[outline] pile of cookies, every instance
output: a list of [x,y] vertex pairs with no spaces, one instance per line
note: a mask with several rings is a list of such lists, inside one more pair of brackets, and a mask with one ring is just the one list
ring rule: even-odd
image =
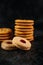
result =
[[19,19],[15,20],[15,24],[14,29],[15,29],[14,34],[14,36],[17,36],[25,38],[30,41],[34,40],[34,34],[33,36],[34,32],[34,20],[17,20]]
[[1,48],[5,50],[14,50],[18,48],[22,50],[30,50],[31,48],[31,43],[27,40],[25,38],[19,37],[15,37],[11,40],[4,40],[1,44]]
[[0,28],[0,42],[3,42],[1,41],[12,39],[12,34],[13,34],[11,29],[9,28]]

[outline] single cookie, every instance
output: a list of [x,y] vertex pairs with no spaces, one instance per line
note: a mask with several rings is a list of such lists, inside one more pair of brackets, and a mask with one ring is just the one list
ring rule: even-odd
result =
[[0,28],[0,34],[7,34],[12,32],[13,31],[9,28]]
[[0,39],[1,43],[2,42],[6,40],[13,40],[11,38],[9,39]]
[[21,35],[28,34],[33,34],[33,32],[15,32],[15,34],[23,34]]
[[17,29],[19,30],[15,29],[16,32],[19,32],[17,31],[22,32],[31,32],[35,30],[32,29],[27,30],[23,30]]
[[16,49],[16,45],[15,47],[12,43],[12,40],[6,40],[1,43],[1,48],[5,50],[11,50]]
[[31,36],[29,37],[24,37],[27,39],[33,39],[35,37]]
[[35,29],[33,27],[31,28],[25,28],[19,27],[18,29],[16,26],[14,30],[19,30],[17,29],[22,30],[26,30],[27,29],[28,30],[33,29],[31,30]]
[[28,38],[32,38],[34,36],[20,36],[18,37]]
[[25,33],[23,34],[28,33],[33,33],[33,31],[28,31],[22,32],[24,31],[20,32],[22,31],[15,31],[15,33]]
[[31,39],[26,39],[29,41],[33,41],[34,39],[35,38]]
[[26,39],[29,41],[33,41],[34,39],[35,38],[31,39],[33,38],[29,39]]
[[0,34],[0,37],[8,37],[13,35],[13,33],[10,33],[6,34]]
[[27,35],[29,34],[25,35],[13,34],[16,36],[25,37],[29,37],[34,35],[32,34],[31,34]]
[[13,30],[24,31],[29,31],[34,30],[34,28],[28,29],[24,28],[20,29],[22,28],[16,28]]
[[0,39],[7,39],[12,38],[12,36],[6,37],[1,37],[0,35]]
[[25,23],[29,22],[33,23],[35,21],[33,20],[23,20],[17,19],[16,18],[15,23],[18,22],[27,22]]
[[33,33],[29,34],[16,34],[16,33],[13,35],[18,36],[28,36],[35,35]]
[[25,22],[27,23],[15,23],[15,26],[25,26],[34,25],[34,23],[29,23]]
[[0,42],[2,42],[6,40],[12,40],[10,39],[0,39]]
[[[7,39],[3,40],[0,40],[0,42],[2,42],[6,40]],[[8,38],[7,40],[9,40]]]
[[11,35],[1,35],[0,33],[0,37],[9,37]]
[[16,47],[21,49],[24,50],[30,50],[31,46],[31,43],[27,40],[25,38],[19,37],[14,37],[12,41],[12,42]]
[[15,23],[15,26],[25,26],[34,25],[34,23],[29,23],[25,22],[27,23]]
[[12,37],[11,37],[4,39],[5,38],[0,39],[1,43],[2,42],[5,40],[12,40]]
[[31,26],[15,26],[15,29],[22,28],[29,29],[33,29],[35,27]]

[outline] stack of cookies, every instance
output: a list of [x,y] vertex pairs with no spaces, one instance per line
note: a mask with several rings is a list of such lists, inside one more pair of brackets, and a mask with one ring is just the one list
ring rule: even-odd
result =
[[12,30],[9,28],[0,28],[0,42],[6,40],[12,39]]
[[25,38],[30,41],[34,40],[34,34],[33,36],[34,32],[34,26],[33,28],[34,23],[34,20],[17,20],[19,19],[15,20],[15,24],[14,29],[15,29],[14,34],[14,36],[17,36]]

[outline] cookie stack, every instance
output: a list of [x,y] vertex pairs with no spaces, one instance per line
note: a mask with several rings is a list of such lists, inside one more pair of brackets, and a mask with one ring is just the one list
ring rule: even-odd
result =
[[15,29],[14,34],[14,36],[19,36],[25,38],[30,41],[34,40],[34,34],[33,36],[34,32],[34,26],[33,28],[34,23],[34,20],[15,20],[15,24],[14,29]]
[[12,30],[9,28],[0,28],[0,42],[6,40],[12,39]]

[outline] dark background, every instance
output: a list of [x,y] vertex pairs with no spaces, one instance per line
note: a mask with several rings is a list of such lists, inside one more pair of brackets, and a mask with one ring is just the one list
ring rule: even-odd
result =
[[12,29],[13,29],[14,25],[14,20],[17,19],[34,19],[35,23],[34,21],[35,24],[34,25],[35,31],[34,29],[34,34],[35,40],[31,43],[32,45],[32,47],[30,51],[22,51],[18,49],[19,50],[11,51],[5,51],[1,49],[0,50],[0,65],[43,65],[43,40],[42,42],[43,38],[43,0],[19,0],[21,1],[17,0],[0,0],[0,27],[8,27]]

